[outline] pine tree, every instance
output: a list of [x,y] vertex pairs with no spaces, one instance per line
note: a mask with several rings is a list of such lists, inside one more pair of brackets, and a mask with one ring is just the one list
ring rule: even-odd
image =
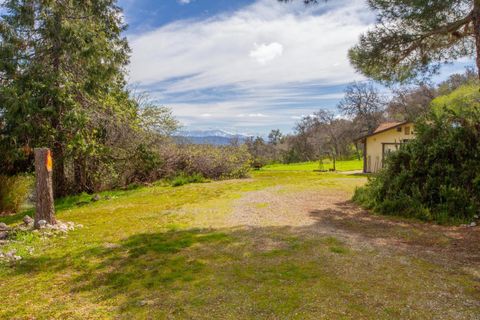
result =
[[125,89],[124,70],[129,60],[129,47],[122,33],[125,29],[121,10],[116,4],[116,0],[6,0],[3,4],[4,14],[0,23],[0,106],[0,147],[5,156],[1,164],[3,170],[19,170],[19,159],[28,165],[31,151],[34,147],[49,147],[53,149],[54,163],[54,185],[56,197],[65,195],[67,188],[65,180],[65,160],[67,156],[73,157],[75,162],[75,178],[81,180],[85,175],[85,155],[105,151],[107,123],[134,118],[136,110]]
[[389,82],[403,82],[434,73],[438,70],[442,63],[452,62],[458,58],[476,56],[477,67],[480,71],[480,0],[368,0],[368,4],[377,14],[378,19],[375,28],[362,35],[358,44],[350,50],[349,54],[352,64],[364,75],[378,81]]

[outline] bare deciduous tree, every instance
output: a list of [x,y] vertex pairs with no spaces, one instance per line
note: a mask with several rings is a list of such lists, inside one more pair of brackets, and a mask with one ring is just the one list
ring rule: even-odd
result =
[[346,88],[344,98],[339,102],[338,107],[339,111],[344,115],[351,118],[357,126],[360,134],[369,133],[373,132],[383,120],[386,104],[386,102],[377,89],[371,83],[355,82]]
[[429,111],[431,102],[437,95],[435,88],[425,84],[411,88],[400,88],[392,90],[394,95],[391,101],[389,102],[386,110],[389,118],[393,120],[405,121],[404,120],[412,121]]

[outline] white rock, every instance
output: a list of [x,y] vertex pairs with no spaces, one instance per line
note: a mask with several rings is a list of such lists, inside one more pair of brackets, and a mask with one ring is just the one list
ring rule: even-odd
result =
[[4,223],[0,223],[0,231],[8,231],[9,229],[9,227]]
[[471,227],[475,227],[477,224],[474,222],[472,222],[472,224],[471,222],[469,226]]
[[475,220],[476,219],[479,219],[479,215],[474,215]]
[[15,255],[14,257],[13,255],[13,260],[17,261],[22,260],[22,257],[17,255]]
[[42,228],[46,227],[47,223],[47,221],[45,220],[40,220],[38,221],[38,225],[41,229]]

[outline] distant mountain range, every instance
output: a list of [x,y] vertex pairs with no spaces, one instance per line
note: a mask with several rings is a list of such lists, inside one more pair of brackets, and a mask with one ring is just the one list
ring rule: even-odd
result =
[[248,135],[238,134],[231,133],[223,130],[215,129],[210,130],[198,130],[184,131],[178,132],[175,136],[176,140],[181,143],[205,144],[220,145],[228,145],[234,140],[238,140],[241,144],[249,137]]

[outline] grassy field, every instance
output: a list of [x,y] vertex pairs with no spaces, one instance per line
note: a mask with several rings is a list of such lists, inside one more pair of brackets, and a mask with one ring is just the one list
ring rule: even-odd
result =
[[[312,161],[310,162],[297,163],[287,164],[279,164],[267,165],[260,170],[269,171],[312,171],[321,169],[320,161]],[[337,161],[336,166],[336,171],[354,171],[363,169],[363,160],[348,160],[346,161]],[[333,168],[333,162],[330,160],[323,160],[323,170],[328,170]]]
[[[355,187],[365,183],[366,178],[347,174],[303,172],[258,171],[249,179],[185,185],[177,188],[161,185],[133,190],[106,193],[112,198],[81,206],[75,204],[80,200],[86,200],[87,196],[66,199],[57,205],[57,219],[84,224],[84,228],[73,231],[67,237],[42,240],[34,236],[19,237],[18,242],[0,250],[16,248],[25,258],[17,264],[0,264],[0,295],[3,301],[0,311],[0,319],[296,319],[478,319],[480,304],[478,260],[458,257],[464,243],[452,236],[453,231],[391,218],[369,217],[347,202]],[[22,217],[18,215],[0,220],[16,224]],[[464,252],[479,252],[476,247]],[[473,246],[480,243],[467,239]],[[444,253],[452,246],[452,254]],[[26,248],[33,248],[31,255]]]

